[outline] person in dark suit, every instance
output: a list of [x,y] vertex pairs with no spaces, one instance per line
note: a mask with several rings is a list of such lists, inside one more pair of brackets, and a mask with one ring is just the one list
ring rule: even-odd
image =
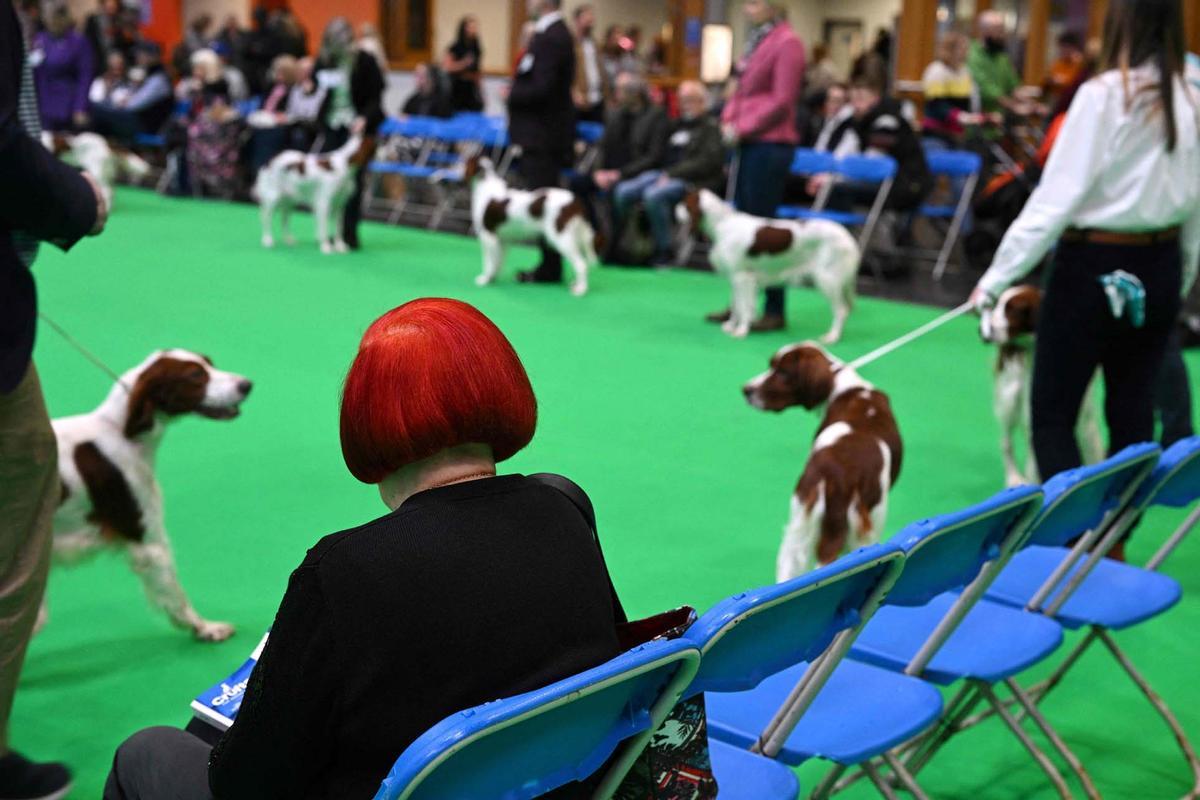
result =
[[339,420],[343,458],[355,479],[376,485],[388,514],[325,537],[313,545],[290,578],[265,648],[252,672],[235,723],[212,748],[189,731],[161,726],[137,732],[118,748],[103,796],[105,800],[250,800],[372,797],[399,754],[428,728],[456,711],[530,691],[607,661],[621,652],[617,629],[626,620],[594,533],[594,514],[582,491],[561,479],[497,473],[497,465],[525,447],[534,435],[537,417],[536,397],[520,359],[503,333],[477,309],[458,300],[423,298],[386,312],[366,330],[346,379]]
[[56,160],[41,144],[36,99],[22,29],[11,2],[0,2],[0,477],[0,624],[0,797],[62,796],[70,784],[70,774],[63,765],[31,762],[9,748],[8,723],[19,673],[45,588],[50,555],[52,514],[62,496],[57,469],[57,448],[36,371],[31,361],[37,314],[35,285],[30,269],[40,240],[67,250],[87,233],[100,233],[108,213],[96,182]]
[[[377,61],[370,53],[354,47],[354,31],[346,17],[337,17],[328,24],[324,32],[317,67],[318,84],[328,91],[328,100],[322,107],[324,116],[321,122],[326,132],[323,151],[335,150],[349,139],[351,125],[356,117],[365,120],[364,135],[373,137],[384,120],[382,99],[385,88],[385,78]],[[366,170],[359,169],[356,175],[353,193],[346,205],[343,216],[345,241],[352,250],[360,249],[358,232]]]
[[[575,71],[575,42],[560,13],[561,0],[530,0],[529,15],[536,20],[535,33],[516,69],[508,99],[510,136],[513,143],[522,147],[520,170],[530,189],[558,186],[560,170],[570,165],[575,135],[575,109],[572,94]],[[541,262],[535,269],[519,273],[517,278],[523,282],[557,283],[562,281],[561,256],[541,239]]]

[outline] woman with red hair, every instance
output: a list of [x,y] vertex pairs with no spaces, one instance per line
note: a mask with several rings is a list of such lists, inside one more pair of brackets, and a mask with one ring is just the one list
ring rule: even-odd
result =
[[319,540],[292,575],[269,638],[252,674],[235,724],[212,749],[186,731],[153,727],[134,735],[118,749],[104,798],[371,798],[399,754],[426,729],[457,710],[531,690],[601,663],[619,654],[616,626],[625,619],[589,522],[576,498],[533,477],[496,474],[496,465],[528,445],[536,428],[537,404],[525,370],[505,335],[477,309],[456,300],[421,298],[380,316],[366,331],[346,380],[341,406],[341,443],[346,464],[355,478],[378,487],[389,514]]

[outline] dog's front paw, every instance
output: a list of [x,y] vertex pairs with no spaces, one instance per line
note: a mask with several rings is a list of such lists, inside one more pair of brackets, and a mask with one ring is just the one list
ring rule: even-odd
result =
[[588,290],[588,284],[585,282],[576,281],[572,285],[570,289],[571,294],[577,297],[584,296]]
[[738,325],[732,331],[730,335],[735,338],[743,339],[747,337],[750,330],[749,325]]
[[737,329],[737,322],[731,318],[724,322],[721,326],[722,331],[730,335],[734,335],[735,330]]
[[835,345],[840,339],[840,334],[830,331],[820,337],[821,344],[829,345]]
[[320,251],[324,254],[328,255],[333,253],[334,251],[332,244],[327,241],[325,241],[320,244]]
[[349,248],[345,241],[339,240],[334,243],[333,248],[335,252],[340,253],[345,253],[349,251]]
[[221,642],[231,637],[235,632],[235,628],[232,624],[224,622],[202,621],[195,625],[193,629],[194,637],[198,640],[208,642]]
[[492,282],[492,278],[485,274],[479,274],[475,279],[475,284],[480,287],[490,285]]
[[274,238],[269,235],[264,235],[261,240],[261,243],[264,248],[270,248],[274,247],[275,243]]

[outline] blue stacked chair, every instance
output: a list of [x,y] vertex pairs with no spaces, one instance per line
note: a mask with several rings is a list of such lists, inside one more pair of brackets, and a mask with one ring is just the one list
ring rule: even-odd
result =
[[[795,765],[817,756],[835,763],[813,796],[826,797],[835,790],[845,769],[858,764],[885,796],[891,796],[891,787],[878,770],[885,766],[915,797],[925,797],[915,778],[891,750],[897,745],[912,740],[938,720],[943,710],[940,693],[930,684],[916,677],[921,671],[893,670],[890,663],[880,666],[851,660],[827,665],[833,670],[830,679],[792,730],[778,751],[778,758]],[[1001,558],[1022,538],[1041,503],[1041,490],[1029,487],[1007,491],[970,509],[910,525],[894,537],[887,546],[900,549],[905,555],[903,570],[882,600],[886,605],[871,620],[867,615],[843,643],[855,653],[865,632],[881,629],[880,616],[899,606],[902,611],[919,608],[948,591],[969,584]],[[709,694],[710,722],[716,736],[741,743],[757,740],[774,713],[793,704],[790,694],[800,670],[793,670],[786,680],[767,680],[751,691],[725,697]],[[1043,624],[1041,647],[1056,646],[1062,635],[1057,626]],[[935,641],[931,650],[922,650],[921,661],[928,661],[941,645]],[[837,569],[843,558],[826,569]],[[949,632],[939,628],[942,640]]]
[[[1155,618],[1172,608],[1183,595],[1179,581],[1156,570],[1200,520],[1200,505],[1193,509],[1177,530],[1171,534],[1143,568],[1103,558],[1110,548],[1138,525],[1151,507],[1188,508],[1200,498],[1200,436],[1177,441],[1155,464],[1156,446],[1143,444],[1122,452],[1140,454],[1144,471],[1153,470],[1127,502],[1105,498],[1109,520],[1090,526],[1090,533],[1071,550],[1063,546],[1065,540],[1041,539],[1017,555],[989,590],[989,599],[1051,616],[1070,630],[1088,628],[1085,636],[1051,676],[1027,691],[1034,703],[1040,703],[1061,681],[1092,643],[1101,642],[1171,729],[1192,773],[1191,796],[1200,796],[1200,760],[1178,720],[1117,644],[1112,634]],[[1070,474],[1050,480],[1048,488]],[[1088,546],[1093,549],[1083,561]]]
[[[909,746],[906,764],[915,775],[952,736],[989,716],[998,715],[1051,780],[1061,797],[1071,797],[1070,787],[1050,758],[1020,726],[1027,716],[1075,774],[1089,797],[1099,797],[1093,782],[1078,759],[1015,680],[1016,674],[1046,659],[1062,642],[1062,626],[1051,618],[982,598],[1010,567],[1015,551],[1032,541],[1065,540],[1102,524],[1129,501],[1156,456],[1156,447],[1133,447],[1098,465],[1071,471],[1046,484],[1044,504],[1025,536],[1005,547],[972,584],[961,592],[942,593],[919,608],[885,608],[859,639],[852,656],[946,685],[962,682],[959,692],[951,699],[936,730]],[[1003,682],[1014,700],[1002,702],[993,685]],[[984,701],[991,709],[973,718],[969,715]],[[1021,717],[1009,712],[1013,702],[1020,707]]]
[[475,800],[500,797],[517,800],[536,797],[571,782],[587,779],[603,767],[620,747],[622,751],[606,770],[596,798],[609,798],[653,732],[660,725],[696,671],[701,654],[685,640],[650,642],[595,668],[534,691],[453,714],[424,733],[401,754],[375,796],[375,800]]

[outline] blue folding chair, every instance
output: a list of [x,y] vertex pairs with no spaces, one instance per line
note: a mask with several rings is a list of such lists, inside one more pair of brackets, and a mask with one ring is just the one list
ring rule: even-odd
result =
[[1128,534],[1153,506],[1187,508],[1200,499],[1200,437],[1194,436],[1176,443],[1154,465],[1155,445],[1143,445],[1125,450],[1115,458],[1139,454],[1145,471],[1154,466],[1148,477],[1138,483],[1131,501],[1115,508],[1110,525],[1095,525],[1088,541],[1100,539],[1083,565],[1078,563],[1083,554],[1079,545],[1070,550],[1054,542],[1042,541],[1018,554],[989,591],[989,598],[1049,615],[1069,629],[1089,628],[1086,635],[1050,677],[1026,691],[1036,704],[1058,685],[1082,655],[1095,641],[1101,641],[1171,729],[1192,772],[1191,796],[1200,796],[1200,759],[1174,714],[1117,644],[1112,634],[1157,617],[1173,607],[1183,594],[1178,581],[1156,570],[1200,521],[1200,504],[1195,508],[1142,568],[1102,558],[1120,538]]
[[[862,664],[843,661],[855,634],[874,613],[904,567],[903,554],[894,545],[876,545],[847,555],[832,564],[785,583],[746,592],[720,602],[693,625],[686,636],[702,650],[701,669],[686,694],[704,692],[711,738],[772,757],[793,766],[817,756],[842,764],[860,763],[921,731],[936,719],[942,707],[939,692],[921,681]],[[871,777],[886,792],[884,780],[871,768]],[[822,796],[828,780],[813,795]]]
[[[485,797],[518,800],[536,797],[568,783],[588,778],[609,763],[593,797],[602,800],[611,796],[638,755],[679,698],[699,667],[700,653],[686,639],[650,642],[592,669],[537,690],[456,713],[429,729],[403,751],[375,796],[375,800],[478,800]],[[620,756],[608,760],[620,747]]]
[[[986,597],[965,616],[962,627],[947,639],[944,660],[933,659],[923,675],[933,681],[948,684],[961,677],[965,683],[950,702],[939,726],[914,747],[906,763],[915,775],[951,736],[997,714],[1032,755],[1063,797],[1071,796],[1065,780],[1044,752],[1025,733],[1019,725],[1027,715],[1075,774],[1090,798],[1099,796],[1094,784],[1079,760],[1013,677],[1019,672],[1039,662],[1055,650],[1062,636],[1061,626],[1050,618],[992,601],[987,594],[1014,569],[1019,553],[996,561],[986,577],[982,575],[962,597],[981,590]],[[1101,527],[1130,500],[1157,455],[1156,448],[1134,447],[1096,466],[1070,471],[1045,484],[1045,499],[1036,519],[1016,546],[1024,547],[1031,542],[1064,541]],[[877,650],[886,652],[895,667],[906,655],[903,643],[874,641]],[[927,611],[905,622],[929,630],[936,624]],[[1000,701],[994,690],[994,683],[1003,683],[1014,698],[1009,702]],[[991,709],[972,718],[973,710],[985,700]],[[1021,713],[1015,716],[1007,708],[1016,703]],[[952,595],[934,601],[946,604]]]
[[967,151],[930,150],[925,153],[927,164],[932,175],[936,178],[946,178],[955,190],[956,197],[948,204],[922,204],[919,209],[919,215],[931,220],[947,222],[948,226],[941,247],[937,253],[933,276],[938,282],[943,278],[952,252],[959,243],[961,230],[968,214],[982,170],[983,162],[979,154]]
[[[790,174],[805,177],[834,172],[837,166],[835,157],[831,153],[802,147],[796,148],[790,168]],[[798,218],[810,210],[802,206],[793,206],[785,205],[779,207],[776,212],[778,218],[792,219]],[[827,190],[823,190],[821,194],[814,200],[823,207],[823,197]]]

